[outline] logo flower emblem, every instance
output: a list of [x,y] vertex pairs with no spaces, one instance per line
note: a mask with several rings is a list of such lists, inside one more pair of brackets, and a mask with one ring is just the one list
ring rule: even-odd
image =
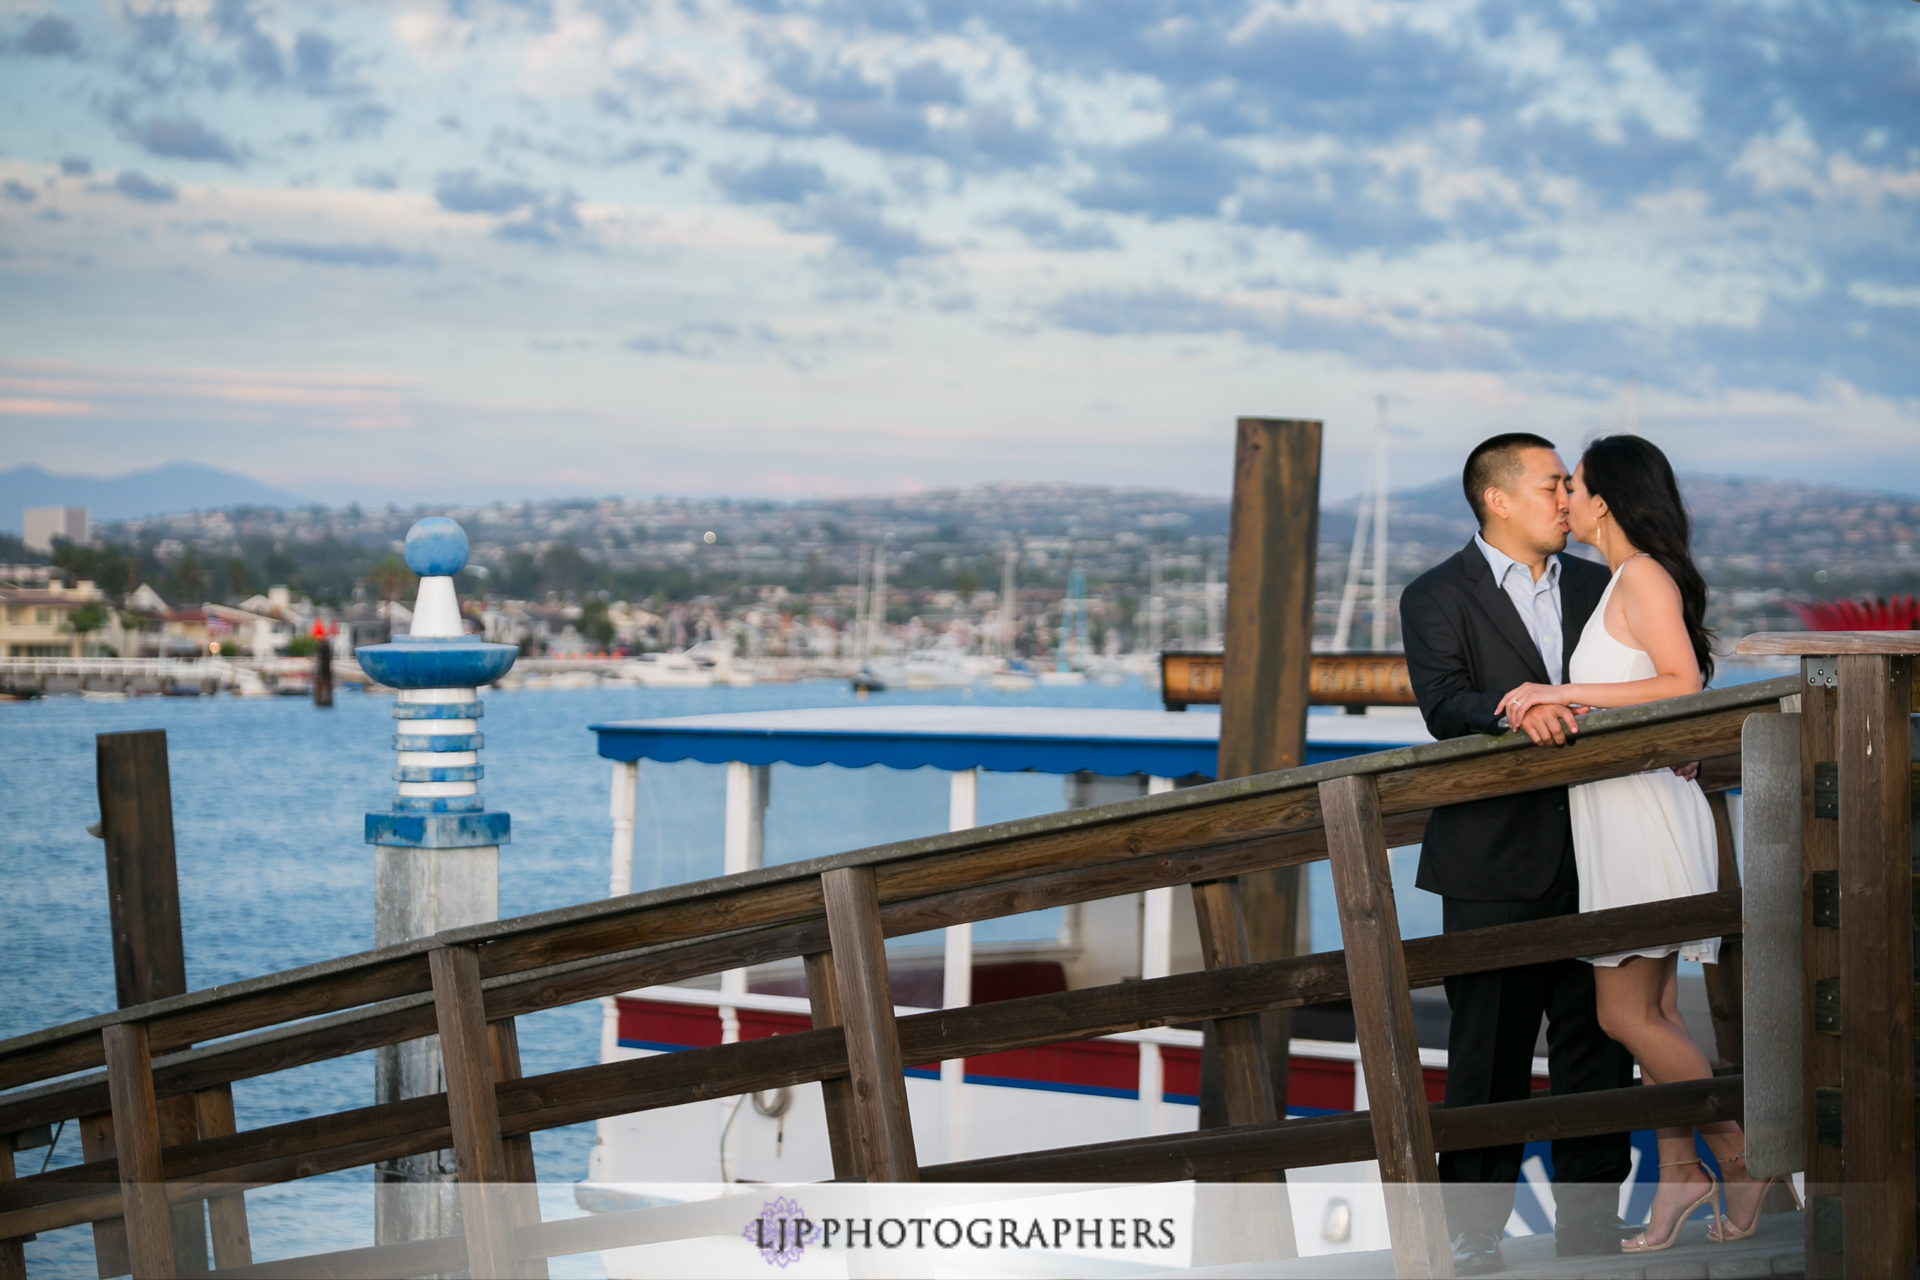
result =
[[805,1242],[816,1237],[818,1229],[807,1217],[796,1201],[787,1197],[763,1204],[760,1214],[743,1228],[742,1236],[753,1242],[766,1263],[783,1268],[800,1259],[804,1251]]

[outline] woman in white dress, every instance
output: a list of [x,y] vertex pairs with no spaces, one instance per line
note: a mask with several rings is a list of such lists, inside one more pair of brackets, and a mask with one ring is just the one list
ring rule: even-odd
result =
[[[1572,537],[1601,551],[1614,575],[1569,661],[1567,686],[1521,685],[1500,704],[1510,723],[1519,724],[1530,706],[1558,703],[1578,710],[1621,707],[1700,692],[1713,670],[1709,633],[1703,623],[1707,589],[1689,554],[1690,524],[1669,463],[1658,447],[1636,436],[1618,435],[1593,441],[1573,474],[1569,507]],[[1696,781],[1664,769],[1570,787],[1570,809],[1583,912],[1712,892],[1717,888],[1717,843],[1711,812]],[[1646,1084],[1710,1077],[1711,1067],[1691,1039],[1677,1010],[1677,960],[1715,961],[1717,938],[1592,957],[1600,1025],[1637,1057]],[[1694,1129],[1659,1129],[1660,1183],[1645,1231],[1622,1245],[1626,1253],[1669,1249],[1687,1217],[1706,1204],[1716,1218],[1708,1238],[1728,1241],[1752,1234],[1768,1184],[1751,1179],[1743,1166],[1744,1139],[1738,1124],[1722,1122],[1697,1129],[1725,1175],[1726,1214],[1720,1215],[1718,1183],[1695,1155]]]

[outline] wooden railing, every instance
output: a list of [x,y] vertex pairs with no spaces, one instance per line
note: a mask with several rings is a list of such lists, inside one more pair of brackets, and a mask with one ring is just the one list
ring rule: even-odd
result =
[[[0,1239],[121,1217],[135,1276],[173,1274],[168,1205],[219,1198],[230,1207],[245,1189],[452,1147],[463,1177],[464,1236],[252,1265],[242,1230],[216,1258],[218,1275],[411,1274],[466,1267],[491,1276],[542,1273],[544,1257],[616,1245],[623,1215],[541,1224],[529,1202],[485,1192],[533,1180],[529,1132],[615,1115],[815,1081],[823,1084],[836,1176],[895,1181],[1268,1178],[1274,1169],[1377,1157],[1388,1180],[1432,1184],[1435,1150],[1730,1118],[1740,1113],[1739,1077],[1430,1113],[1421,1086],[1408,990],[1456,974],[1736,932],[1738,891],[1401,943],[1388,877],[1387,848],[1419,840],[1429,808],[1703,760],[1725,787],[1745,718],[1800,690],[1797,676],[1590,716],[1571,746],[1537,750],[1520,734],[1436,743],[890,845],[510,919],[132,1007],[0,1043],[0,1173],[11,1133],[71,1117],[110,1116],[116,1157],[0,1182]],[[907,1113],[902,1066],[1204,1019],[1217,1025],[1228,1128],[922,1168]],[[1192,884],[1207,968],[1200,972],[895,1018],[882,938],[1178,884]],[[795,956],[805,957],[814,1030],[522,1078],[512,1019],[540,1009]],[[441,1037],[447,1092],[163,1146],[155,1099],[183,1095],[218,1103],[232,1082],[435,1033]],[[1352,997],[1371,1113],[1299,1121],[1278,1118],[1257,1020],[1261,1011]],[[1347,951],[1250,964],[1236,875],[1331,857]],[[1392,1213],[1393,1248],[1403,1269],[1449,1275],[1445,1228],[1436,1202],[1414,1195]]]

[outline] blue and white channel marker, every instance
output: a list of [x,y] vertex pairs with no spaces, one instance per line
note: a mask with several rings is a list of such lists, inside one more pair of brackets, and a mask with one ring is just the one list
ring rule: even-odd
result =
[[399,787],[388,812],[366,814],[365,837],[370,845],[445,850],[497,846],[510,841],[509,814],[485,810],[476,785],[484,772],[477,756],[484,742],[477,723],[484,711],[477,690],[506,674],[519,654],[514,646],[484,642],[464,635],[453,578],[467,563],[468,539],[460,524],[443,516],[417,520],[404,541],[406,565],[421,578],[409,635],[354,651],[363,671],[380,684],[398,690],[392,712],[399,725],[391,740],[398,757],[393,773]]
[[[392,738],[398,786],[390,811],[365,815],[365,839],[375,847],[374,945],[383,947],[498,918],[498,848],[509,841],[509,814],[485,811],[479,792],[482,704],[477,691],[509,671],[518,649],[468,638],[463,632],[453,578],[467,563],[468,539],[459,524],[441,516],[416,521],[404,541],[405,562],[421,578],[409,635],[355,651],[362,668],[373,680],[397,691],[392,711],[399,728]],[[385,1243],[445,1236],[459,1230],[455,1153],[440,1150],[383,1161],[379,1166],[375,1200],[376,1239]],[[375,1103],[383,1104],[439,1093],[444,1087],[438,1040],[427,1037],[375,1049]]]

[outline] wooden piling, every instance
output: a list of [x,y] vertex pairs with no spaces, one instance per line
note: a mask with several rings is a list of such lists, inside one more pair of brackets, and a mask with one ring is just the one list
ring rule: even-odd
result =
[[1846,1272],[1851,1275],[1912,1276],[1916,1261],[1915,1200],[1913,946],[1909,716],[1912,659],[1883,653],[1843,655],[1838,660],[1838,863],[1841,918],[1839,957],[1842,1076],[1843,1238]]
[[[122,1008],[187,992],[177,877],[167,739],[163,729],[98,735],[96,739],[97,790],[106,863],[117,1001]],[[177,1268],[185,1275],[208,1270],[206,1208],[197,1200],[171,1206]],[[183,1096],[164,1099],[158,1105],[161,1142],[169,1146],[203,1136],[193,1098]],[[101,1277],[124,1274],[129,1261],[123,1233],[115,1222],[95,1226],[96,1259]],[[102,1115],[82,1124],[83,1155],[92,1160],[114,1154],[112,1117]],[[220,1199],[229,1228],[245,1236],[244,1197],[238,1193]]]
[[1319,785],[1363,1071],[1381,1176],[1385,1189],[1395,1271],[1402,1276],[1452,1277],[1451,1248],[1440,1194],[1434,1141],[1411,1006],[1409,980],[1399,928],[1377,783],[1370,777],[1348,775]]
[[861,1140],[863,1168],[869,1181],[918,1182],[919,1173],[881,927],[875,873],[871,867],[855,866],[827,871],[821,880],[845,1032],[853,1105]]
[[329,708],[333,705],[334,691],[332,664],[332,647],[329,637],[319,636],[315,656],[315,664],[312,685],[312,700],[315,707]]
[[[1243,418],[1237,424],[1227,572],[1226,625],[1217,778],[1229,780],[1305,764],[1323,427],[1319,421]],[[1259,962],[1296,955],[1301,873],[1296,866],[1242,875],[1239,897],[1250,958]],[[1280,1012],[1263,1015],[1261,1052],[1271,1079],[1272,1106],[1283,1115],[1287,1096],[1291,1015]],[[1252,1099],[1229,1103],[1202,1096],[1203,1128],[1223,1114],[1244,1111]]]

